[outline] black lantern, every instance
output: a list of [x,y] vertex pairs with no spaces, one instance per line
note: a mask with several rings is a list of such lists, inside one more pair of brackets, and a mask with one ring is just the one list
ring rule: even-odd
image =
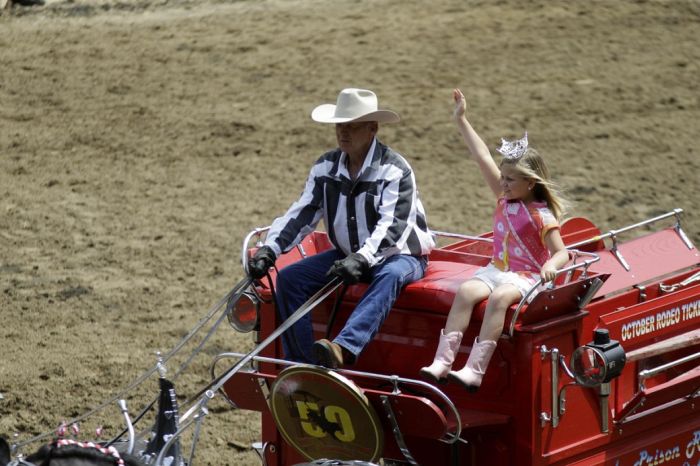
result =
[[576,349],[571,358],[571,369],[578,384],[589,387],[593,387],[608,382],[622,373],[626,360],[625,351],[618,341],[610,339],[608,329],[595,329],[594,334],[594,340]]

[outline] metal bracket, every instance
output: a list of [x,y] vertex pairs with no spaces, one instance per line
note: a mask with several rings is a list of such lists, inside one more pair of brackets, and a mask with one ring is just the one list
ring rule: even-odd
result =
[[261,460],[263,466],[267,466],[266,454],[269,448],[270,453],[276,453],[276,448],[274,444],[269,442],[255,442],[251,445],[254,450],[259,456]]
[[685,233],[682,229],[681,224],[681,217],[682,209],[674,209],[674,214],[676,219],[676,223],[674,227],[675,230],[688,249],[693,249],[693,245]]
[[126,423],[128,435],[128,447],[126,452],[129,454],[133,453],[135,442],[135,433],[133,425],[130,416],[128,412],[126,400],[122,399],[118,400],[118,404]]
[[404,439],[397,422],[389,398],[385,395],[381,395],[380,398],[392,428],[393,433],[398,446],[407,461],[412,465],[418,466],[418,464],[413,457],[405,443]]
[[392,393],[394,395],[399,395],[402,393],[399,387],[399,385],[400,381],[398,376],[394,375],[393,374],[390,378],[392,386],[393,386]]
[[639,294],[638,303],[641,303],[646,301],[647,297],[646,290],[646,286],[638,284],[633,287],[639,290]]
[[195,425],[195,430],[193,436],[189,460],[186,464],[193,464],[194,454],[201,430],[201,425],[204,419],[208,414],[208,410],[205,403],[214,397],[215,392],[211,390],[207,390],[200,402],[195,406],[197,413],[190,419],[188,419],[180,425],[178,429],[167,441],[160,451],[154,462],[154,466],[163,466],[164,457],[174,443],[182,436],[183,432],[193,424]]
[[575,385],[575,383],[571,382],[570,382],[560,389],[559,394],[559,411],[560,417],[564,415],[566,411],[566,388],[570,385]]
[[672,292],[696,282],[700,281],[700,272],[696,272],[696,273],[688,277],[682,281],[678,283],[671,285],[666,285],[662,283],[659,284],[660,290],[665,293]]
[[[551,362],[551,414],[543,411],[539,417],[543,429],[549,421],[554,429],[559,425],[560,420],[566,412],[566,389],[570,386],[579,386],[577,382],[569,382],[559,389],[559,370],[560,366],[569,378],[575,379],[574,375],[566,363],[564,356],[560,355],[560,351],[556,348],[549,349],[544,345],[540,345],[540,351],[541,359],[544,360],[548,355]],[[601,427],[601,432],[607,434],[609,430],[608,408],[609,404],[610,383],[602,383],[599,388],[599,398]]]
[[542,345],[538,348],[540,349],[540,354],[541,360],[543,360],[547,357],[545,356],[550,353],[550,351],[547,347],[546,345]]
[[561,414],[563,414],[559,393],[559,369],[560,357],[559,350],[556,348],[549,349],[543,344],[540,348],[541,359],[544,360],[549,353],[551,364],[551,414],[544,412],[540,412],[540,419],[543,428],[547,422],[551,422],[553,429],[558,426]]
[[259,379],[258,377],[258,384],[259,386],[264,399],[268,405],[269,407],[270,403],[270,393],[269,388],[267,382],[265,378],[260,377]]
[[622,425],[628,417],[632,416],[632,415],[636,414],[637,411],[644,406],[644,403],[646,399],[645,397],[642,397],[637,403],[629,412],[629,413],[614,422],[618,425]]
[[624,258],[620,252],[618,248],[617,239],[617,235],[616,237],[617,232],[611,229],[610,235],[611,241],[612,239],[612,244],[611,251],[626,271],[630,271],[631,269],[629,265]]
[[551,353],[551,394],[552,398],[551,402],[552,406],[552,427],[556,428],[558,426],[560,418],[559,407],[558,384],[559,386],[559,350],[556,348],[552,348]]
[[600,416],[601,426],[600,424],[601,432],[605,434],[609,433],[609,421],[608,410],[609,404],[610,386],[610,382],[605,382],[607,383],[603,383],[599,386]]
[[587,284],[584,284],[583,287],[585,290],[588,286],[588,290],[579,298],[578,303],[578,308],[581,309],[585,308],[595,296],[598,291],[604,283],[600,278],[597,277],[593,279]]

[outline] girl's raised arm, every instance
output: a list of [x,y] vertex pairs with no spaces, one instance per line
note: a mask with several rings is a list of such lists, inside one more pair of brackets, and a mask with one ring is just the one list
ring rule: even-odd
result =
[[499,169],[486,145],[472,127],[466,118],[466,100],[464,94],[458,89],[454,89],[453,96],[455,103],[455,107],[453,116],[465,143],[469,149],[471,156],[477,163],[488,185],[497,197],[501,195],[502,189],[500,182],[500,178],[501,174]]

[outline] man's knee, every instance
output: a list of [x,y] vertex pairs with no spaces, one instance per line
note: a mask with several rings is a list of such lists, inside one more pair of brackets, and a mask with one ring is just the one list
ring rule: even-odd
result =
[[415,274],[412,265],[409,261],[410,259],[404,257],[396,260],[390,263],[385,264],[380,268],[375,275],[375,279],[381,279],[398,283],[402,286],[409,283]]
[[299,277],[303,275],[305,267],[301,262],[296,262],[291,264],[284,267],[278,271],[277,282],[277,288],[286,287],[292,285],[292,286],[299,281]]
[[277,287],[280,288],[288,284],[290,279],[293,275],[293,271],[289,269],[292,267],[290,265],[279,270],[277,277]]
[[405,273],[400,267],[394,266],[385,266],[375,274],[375,279],[380,279],[378,278],[394,281],[398,281],[402,280]]

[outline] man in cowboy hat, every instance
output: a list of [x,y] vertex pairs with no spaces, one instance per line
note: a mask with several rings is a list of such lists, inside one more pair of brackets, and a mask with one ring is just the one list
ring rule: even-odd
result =
[[299,362],[316,363],[333,368],[353,362],[378,331],[402,288],[423,276],[426,265],[426,256],[434,245],[418,195],[413,170],[401,155],[377,140],[379,123],[399,122],[399,115],[392,111],[379,109],[376,95],[371,90],[349,88],[341,91],[335,104],[320,105],[313,110],[311,117],[316,122],[334,124],[338,147],[322,155],[312,168],[301,197],[280,217],[273,222],[264,244],[247,263],[249,272],[255,279],[264,276],[280,254],[294,248],[323,218],[329,238],[334,248],[303,259],[280,270],[277,280],[278,300],[282,319],[286,319],[310,297],[337,275],[348,285],[366,280],[369,286],[341,331],[333,341],[322,339],[314,342],[310,315],[306,315],[283,336],[283,345],[286,357]]

